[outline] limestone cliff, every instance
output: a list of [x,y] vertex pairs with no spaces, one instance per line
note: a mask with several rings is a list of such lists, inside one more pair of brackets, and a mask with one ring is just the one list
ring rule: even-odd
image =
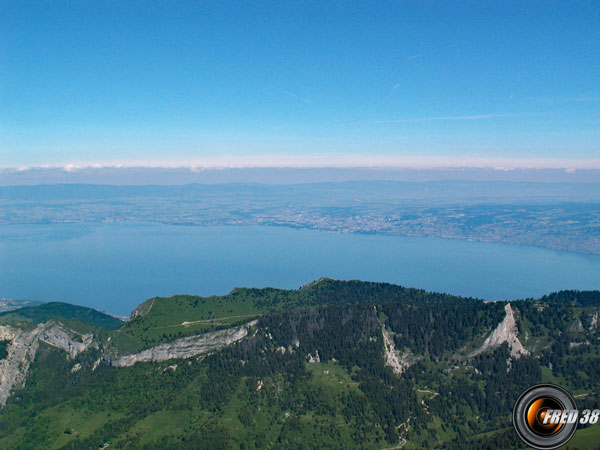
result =
[[489,349],[497,347],[507,341],[511,353],[511,357],[518,358],[525,355],[525,356],[530,354],[530,352],[524,348],[517,335],[518,334],[517,327],[513,311],[510,303],[507,303],[505,307],[505,317],[502,321],[485,340],[481,347],[470,355],[475,357]]
[[93,334],[82,334],[66,329],[59,324],[57,324],[43,331],[40,336],[40,340],[50,345],[63,350],[67,352],[71,358],[75,358],[77,355],[91,346],[93,341]]
[[232,344],[246,337],[250,328],[255,325],[258,321],[253,321],[238,327],[206,333],[201,335],[187,337],[179,339],[144,350],[138,353],[125,355],[119,357],[108,361],[113,367],[124,367],[131,366],[138,362],[158,362],[178,358],[187,358],[211,352]]
[[93,335],[89,334],[83,335],[72,330],[68,330],[62,325],[54,321],[38,324],[34,329],[26,330],[11,326],[0,326],[0,340],[9,341],[6,358],[0,361],[0,405],[4,405],[13,389],[24,385],[28,370],[35,357],[40,341],[66,351],[71,358],[93,345]]

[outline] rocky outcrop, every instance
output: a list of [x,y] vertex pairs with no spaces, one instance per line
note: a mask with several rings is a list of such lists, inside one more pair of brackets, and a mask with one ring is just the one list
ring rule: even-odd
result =
[[409,353],[405,353],[401,358],[396,351],[393,337],[390,331],[386,329],[385,325],[382,324],[382,332],[384,347],[384,353],[385,361],[386,365],[390,366],[395,374],[400,374],[407,369],[408,369],[409,365],[407,358]]
[[47,329],[42,332],[39,339],[43,342],[67,352],[72,360],[74,358],[79,354],[91,346],[93,341],[93,334],[81,334],[70,330],[68,331],[58,324]]
[[[390,367],[394,373],[401,374],[410,367],[409,359],[410,351],[406,351],[400,356],[399,352],[396,349],[392,331],[388,330],[382,320],[377,319],[381,328],[382,337],[383,339],[385,364]],[[374,313],[377,318],[377,310],[374,305]],[[378,338],[370,337],[369,340],[373,341]]]
[[521,356],[530,354],[530,352],[524,348],[517,336],[518,333],[513,311],[510,303],[507,303],[505,307],[505,318],[500,323],[485,340],[481,347],[469,356],[476,356],[488,350],[499,346],[506,342],[507,342],[511,353],[511,357],[518,358]]
[[[92,334],[82,334],[70,329],[62,324],[54,321],[36,325],[35,329],[27,330],[10,326],[0,326],[0,340],[9,341],[6,358],[0,361],[0,406],[5,404],[13,389],[24,386],[28,370],[35,357],[40,341],[67,352],[67,358],[73,359],[79,354],[89,348],[97,345]],[[136,354],[125,355],[115,359],[107,360],[110,364],[116,367],[126,367],[142,361],[163,361],[176,358],[186,358],[215,351],[240,340],[247,336],[250,327],[256,325],[257,321],[252,321],[242,326],[184,338],[168,343],[162,344]],[[72,373],[78,372],[83,367],[78,363],[71,368]],[[92,370],[96,369],[100,363],[100,359],[93,364]]]
[[585,331],[582,323],[579,319],[575,321],[569,326],[569,331],[576,334],[578,333],[582,333]]
[[592,315],[591,322],[589,328],[590,331],[592,331],[596,329],[597,327],[599,316],[599,312],[597,311]]
[[320,363],[321,361],[321,359],[318,350],[316,350],[314,357],[310,352],[307,356],[307,359],[308,363]]
[[131,321],[137,317],[141,317],[144,316],[149,313],[153,306],[155,301],[155,297],[142,303],[135,308],[132,312],[130,316]]
[[125,355],[108,361],[113,367],[124,367],[131,366],[138,362],[159,362],[179,358],[184,359],[218,350],[239,341],[247,336],[250,328],[258,323],[253,321],[242,326],[179,339],[144,350],[138,353]]
[[35,357],[38,346],[38,337],[44,329],[44,325],[40,324],[33,330],[27,331],[9,326],[0,326],[0,339],[11,341],[7,347],[7,355],[5,359],[0,361],[0,406],[5,404],[13,388],[18,387],[23,387],[27,372]]
[[72,330],[68,330],[53,320],[42,324],[38,324],[34,329],[28,330],[10,326],[0,326],[0,340],[6,340],[11,341],[7,347],[7,357],[0,361],[0,405],[4,405],[13,389],[24,386],[28,370],[35,357],[40,341],[64,350],[73,358],[93,344],[93,335],[83,335]]

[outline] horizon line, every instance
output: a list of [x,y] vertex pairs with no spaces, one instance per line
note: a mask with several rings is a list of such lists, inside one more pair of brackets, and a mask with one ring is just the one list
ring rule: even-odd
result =
[[0,166],[0,171],[21,172],[33,170],[61,170],[67,172],[95,169],[186,169],[193,172],[206,170],[241,169],[321,169],[412,170],[448,170],[471,169],[509,170],[530,169],[585,170],[600,170],[600,158],[505,158],[483,157],[412,157],[377,155],[370,156],[362,155],[346,155],[339,157],[328,155],[326,156],[256,156],[243,158],[228,156],[171,161],[163,160],[96,162],[82,161],[32,165]]

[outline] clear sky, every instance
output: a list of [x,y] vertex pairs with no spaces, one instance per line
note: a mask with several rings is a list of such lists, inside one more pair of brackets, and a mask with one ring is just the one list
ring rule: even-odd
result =
[[0,167],[55,165],[395,165],[475,165],[600,167],[600,2],[504,1],[287,2],[163,1],[0,1]]

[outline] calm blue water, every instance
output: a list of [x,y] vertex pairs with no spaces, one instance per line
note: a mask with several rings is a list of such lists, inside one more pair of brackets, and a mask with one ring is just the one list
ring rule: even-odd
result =
[[152,296],[168,296],[180,293],[207,295],[228,293],[235,286],[294,288],[323,276],[344,279],[383,281],[432,290],[492,299],[509,299],[539,296],[559,289],[600,289],[600,257],[573,254],[530,247],[427,238],[414,238],[345,234],[274,227],[191,227],[150,224],[102,225],[62,224],[58,225],[12,225],[0,227],[0,297],[40,300],[58,300],[90,306],[115,313],[127,314],[139,303]]

